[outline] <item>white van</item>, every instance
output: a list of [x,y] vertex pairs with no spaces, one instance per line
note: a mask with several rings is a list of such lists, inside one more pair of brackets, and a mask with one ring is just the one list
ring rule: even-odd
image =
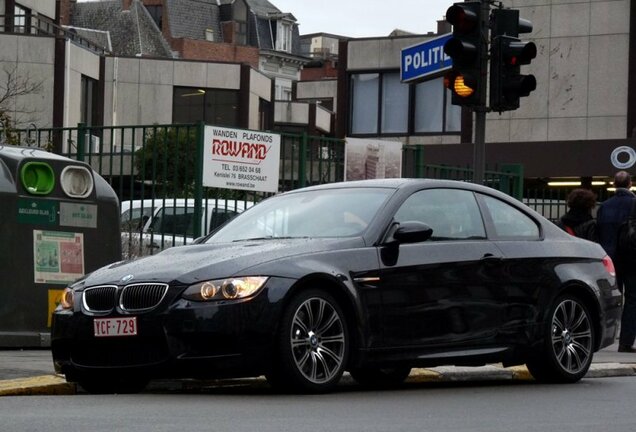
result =
[[[129,204],[121,213],[128,212],[126,218],[122,217],[122,257],[126,259],[155,254],[166,248],[192,243],[194,239],[194,232],[195,222],[194,217],[195,203],[194,199],[156,199],[152,200],[136,200]],[[200,231],[202,235],[209,233],[254,204],[253,202],[217,199],[204,199],[201,210]]]

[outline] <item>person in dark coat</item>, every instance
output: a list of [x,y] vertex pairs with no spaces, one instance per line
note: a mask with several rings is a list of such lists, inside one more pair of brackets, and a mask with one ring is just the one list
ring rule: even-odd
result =
[[567,204],[569,209],[567,213],[561,217],[557,225],[572,235],[592,241],[599,242],[599,237],[597,231],[597,225],[592,215],[592,211],[596,205],[596,197],[594,193],[587,189],[578,188],[571,191],[567,199]]
[[618,351],[636,353],[636,349],[632,346],[636,339],[636,264],[626,257],[621,257],[617,252],[617,244],[618,234],[621,224],[629,219],[633,202],[636,197],[631,191],[632,182],[630,174],[625,171],[620,171],[615,174],[614,183],[616,190],[615,195],[601,204],[597,214],[597,221],[600,243],[615,264],[619,288],[623,290],[624,300]]

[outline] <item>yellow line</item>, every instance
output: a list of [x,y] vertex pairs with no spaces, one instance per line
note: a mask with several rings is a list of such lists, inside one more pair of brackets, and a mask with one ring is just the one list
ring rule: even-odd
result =
[[438,373],[438,372],[427,369],[421,368],[417,368],[412,370],[410,375],[407,380],[409,382],[440,382],[443,378],[442,374]]
[[75,385],[67,382],[63,377],[52,375],[39,376],[0,381],[0,396],[31,395],[42,395],[75,394]]

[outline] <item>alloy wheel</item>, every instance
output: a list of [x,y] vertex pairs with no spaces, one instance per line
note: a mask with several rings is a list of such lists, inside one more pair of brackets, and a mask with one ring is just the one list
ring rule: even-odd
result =
[[293,317],[290,336],[291,351],[296,368],[307,380],[315,384],[321,384],[329,381],[341,372],[346,352],[346,334],[342,318],[335,307],[328,301],[319,297],[311,297],[299,305]]
[[556,360],[563,369],[565,371],[571,374],[577,374],[589,365],[589,360],[593,353],[592,344],[593,337],[590,319],[587,312],[581,304],[572,299],[564,299],[555,309],[552,319],[551,344]]

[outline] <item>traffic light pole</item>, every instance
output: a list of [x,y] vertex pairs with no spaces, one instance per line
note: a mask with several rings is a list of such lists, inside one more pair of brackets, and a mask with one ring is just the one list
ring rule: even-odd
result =
[[485,146],[486,124],[487,102],[486,104],[488,63],[489,23],[490,5],[488,0],[482,0],[481,3],[480,25],[481,43],[480,57],[482,78],[479,80],[480,90],[480,100],[478,105],[473,108],[475,112],[475,131],[474,144],[473,167],[473,182],[479,184],[483,184],[485,176]]

